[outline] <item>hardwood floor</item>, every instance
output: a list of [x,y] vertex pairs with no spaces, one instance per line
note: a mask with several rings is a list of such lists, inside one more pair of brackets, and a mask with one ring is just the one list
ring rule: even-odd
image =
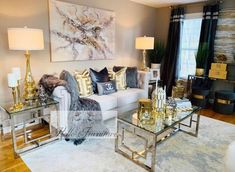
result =
[[12,144],[11,139],[7,139],[3,141],[0,141],[0,171],[3,172],[26,172],[30,171],[28,167],[25,164],[21,158],[17,158],[15,159],[13,152]]
[[[26,165],[23,160],[19,157],[15,158],[13,151],[12,142],[11,138],[12,137],[8,136],[3,140],[0,139],[0,172],[30,172],[30,170]],[[46,127],[44,128],[36,129],[36,130],[33,135],[35,137],[37,137],[45,134],[48,133],[48,127]],[[23,141],[23,136],[21,140],[21,137],[19,141]]]
[[214,112],[212,109],[204,109],[202,110],[201,111],[201,115],[211,118],[226,122],[228,123],[235,124],[235,113],[234,113],[231,115],[225,115]]
[[[15,159],[13,152],[12,143],[11,139],[9,138],[2,141],[0,139],[0,172],[29,172],[30,170],[26,165],[21,158],[19,158]],[[235,113],[232,115],[224,115],[213,112],[211,109],[204,109],[206,110],[201,110],[201,115],[203,115],[208,117],[226,122],[233,124],[235,124]],[[39,135],[46,134],[44,133],[49,132],[45,129],[39,129],[41,130],[37,130],[36,135],[38,134]]]

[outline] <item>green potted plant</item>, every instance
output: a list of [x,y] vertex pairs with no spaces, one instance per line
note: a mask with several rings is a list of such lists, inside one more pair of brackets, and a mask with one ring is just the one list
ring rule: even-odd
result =
[[197,76],[201,76],[204,75],[204,71],[206,66],[209,53],[209,47],[208,43],[205,42],[205,43],[200,44],[196,55],[196,74]]
[[155,46],[154,50],[150,51],[149,52],[149,57],[151,65],[151,68],[159,69],[163,58],[164,58],[166,49],[165,50],[165,46],[163,42],[159,41],[155,44]]

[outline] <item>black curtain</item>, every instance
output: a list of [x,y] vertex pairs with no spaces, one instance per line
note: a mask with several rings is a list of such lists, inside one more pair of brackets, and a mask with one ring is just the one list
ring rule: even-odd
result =
[[210,5],[204,6],[203,11],[203,17],[201,29],[200,40],[199,46],[200,46],[204,43],[207,43],[209,47],[209,54],[207,58],[207,62],[205,65],[205,75],[208,75],[211,64],[213,62],[214,58],[214,42],[216,34],[217,25],[219,12],[219,4],[215,4],[217,5]]
[[175,9],[172,9],[171,14],[170,24],[168,34],[168,39],[166,49],[166,54],[162,64],[161,71],[161,79],[163,80],[163,84],[166,85],[166,90],[167,96],[171,96],[172,86],[174,85],[176,77],[177,71],[177,64],[179,52],[180,43],[181,31],[183,22],[184,14],[184,8],[179,8]]

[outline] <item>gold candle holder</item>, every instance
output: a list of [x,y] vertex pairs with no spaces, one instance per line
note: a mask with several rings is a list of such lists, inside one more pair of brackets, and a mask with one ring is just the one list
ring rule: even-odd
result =
[[23,104],[21,98],[20,85],[20,80],[17,80],[17,85],[18,83],[17,88],[17,94],[18,98],[17,107],[18,109],[22,109],[23,108]]
[[16,92],[16,87],[11,87],[12,91],[12,94],[14,103],[12,107],[10,108],[12,111],[16,111],[17,109],[17,105]]
[[21,100],[20,87],[20,80],[17,80],[17,86],[15,87],[10,87],[12,90],[13,101],[14,103],[12,107],[11,106],[10,110],[15,111],[21,110],[23,108],[23,104]]

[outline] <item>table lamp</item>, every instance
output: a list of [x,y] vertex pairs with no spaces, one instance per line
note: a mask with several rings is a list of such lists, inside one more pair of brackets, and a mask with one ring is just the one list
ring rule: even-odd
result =
[[154,49],[154,37],[149,37],[143,36],[145,37],[137,37],[135,43],[135,45],[136,49],[143,50],[143,62],[142,67],[141,69],[145,71],[148,71],[148,69],[146,65],[146,50],[150,50]]
[[24,92],[23,96],[25,100],[31,100],[35,98],[36,94],[36,86],[31,72],[30,61],[30,55],[29,50],[43,50],[44,46],[43,31],[39,29],[34,29],[25,27],[23,28],[8,28],[8,37],[9,49],[12,50],[21,50],[25,51],[26,63],[26,72],[24,82]]

